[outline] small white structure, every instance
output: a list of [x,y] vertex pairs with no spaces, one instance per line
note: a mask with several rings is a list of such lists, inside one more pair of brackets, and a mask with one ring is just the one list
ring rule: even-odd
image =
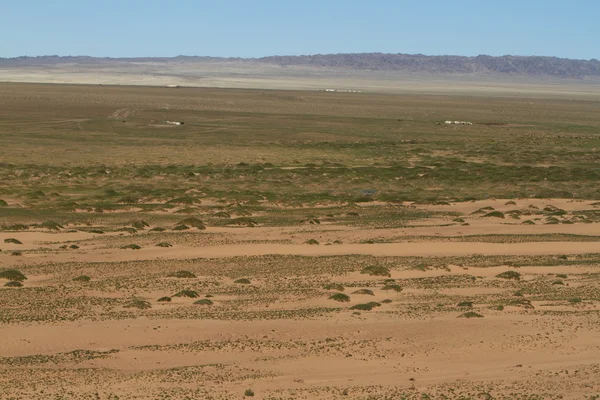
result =
[[174,84],[169,84],[165,87],[170,88],[178,88],[181,86]]
[[445,124],[452,125],[472,125],[472,122],[466,121],[445,121]]
[[183,122],[173,121],[164,121],[165,124],[174,125],[179,126],[184,124]]

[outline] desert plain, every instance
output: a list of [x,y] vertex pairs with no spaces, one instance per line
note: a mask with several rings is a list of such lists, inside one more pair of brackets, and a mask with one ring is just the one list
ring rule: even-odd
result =
[[[442,93],[335,93],[319,91],[0,83],[0,398],[5,399],[578,399],[600,399],[600,95],[567,87],[561,94],[519,91]],[[446,120],[470,121],[473,125],[447,125]]]

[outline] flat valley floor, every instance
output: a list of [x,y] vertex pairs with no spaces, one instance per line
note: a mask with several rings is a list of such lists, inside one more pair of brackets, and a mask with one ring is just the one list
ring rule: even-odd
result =
[[[28,84],[0,83],[0,399],[600,399],[600,97],[512,96],[350,93],[260,90]],[[474,125],[445,125],[446,120],[470,121]],[[168,125],[164,121],[183,121],[183,126]]]

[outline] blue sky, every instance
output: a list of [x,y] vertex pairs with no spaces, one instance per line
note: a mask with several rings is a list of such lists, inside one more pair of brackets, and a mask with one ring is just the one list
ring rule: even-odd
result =
[[248,0],[176,0],[166,1],[144,0],[0,0],[0,57],[13,57],[23,55],[84,55],[117,57],[195,55],[252,57],[325,53],[370,52],[475,55],[482,54],[549,55],[582,59],[600,58],[600,0],[476,0]]

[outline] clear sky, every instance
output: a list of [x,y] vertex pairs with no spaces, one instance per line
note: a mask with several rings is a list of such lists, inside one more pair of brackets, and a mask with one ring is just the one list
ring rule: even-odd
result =
[[68,0],[0,0],[0,57],[12,57],[24,55],[84,55],[117,57],[195,55],[252,57],[328,53],[368,52],[474,55],[547,55],[583,59],[600,58],[600,0],[305,0]]

